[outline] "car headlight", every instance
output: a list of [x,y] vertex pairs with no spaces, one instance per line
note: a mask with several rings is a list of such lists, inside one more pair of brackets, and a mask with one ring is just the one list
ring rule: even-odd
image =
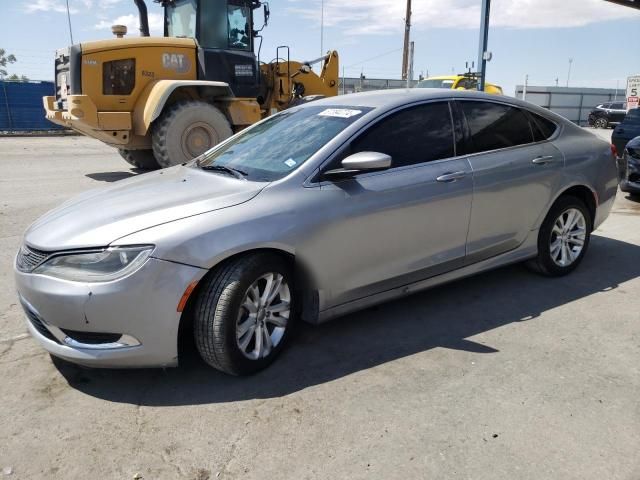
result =
[[135,59],[126,59],[122,60],[116,60],[103,63],[103,95],[129,95],[133,91],[135,84]]
[[150,255],[154,247],[150,245],[122,247],[109,248],[97,251],[89,251],[55,255],[51,257],[33,270],[33,273],[45,275],[72,281],[85,282],[106,282],[115,280],[130,274],[143,265]]

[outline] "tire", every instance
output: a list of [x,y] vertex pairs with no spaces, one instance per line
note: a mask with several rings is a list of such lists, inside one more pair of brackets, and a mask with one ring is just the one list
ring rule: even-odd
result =
[[147,170],[155,170],[161,168],[155,158],[152,150],[134,150],[118,149],[119,153],[125,161],[136,168]]
[[167,108],[155,122],[152,127],[152,146],[155,157],[162,168],[166,168],[184,163],[196,157],[232,135],[233,131],[225,115],[217,107],[202,101],[186,100],[177,102]]
[[[566,275],[574,270],[581,262],[588,248],[592,229],[592,220],[590,212],[583,201],[575,197],[567,195],[559,198],[549,211],[539,231],[538,238],[538,256],[527,264],[534,271],[547,276],[557,277]],[[558,227],[557,223],[562,215],[564,223],[571,223],[569,215],[578,211],[582,219],[576,215],[576,226],[565,231]],[[567,246],[568,250],[564,250],[563,244]],[[562,236],[558,234],[559,230],[563,232]],[[582,246],[578,245],[581,240]],[[577,233],[583,231],[582,235]]]
[[595,120],[594,127],[597,128],[601,128],[605,129],[608,128],[608,120],[607,122],[606,118],[600,117]]
[[[261,253],[248,255],[225,263],[213,271],[206,277],[196,300],[193,329],[196,346],[203,360],[209,365],[228,374],[237,375],[247,375],[255,373],[267,367],[279,354],[291,333],[295,321],[294,294],[291,270],[281,258],[275,255]],[[268,286],[268,275],[273,275],[273,285],[277,285],[277,276],[282,277],[278,292],[270,304],[274,312],[268,313],[269,307],[254,308],[255,313],[252,318],[250,309],[246,307],[256,296],[252,292],[252,287],[257,286],[260,296],[264,296],[264,290],[259,286]],[[265,336],[260,335],[260,348],[257,343],[258,333],[265,326],[273,348],[267,349],[268,342]]]

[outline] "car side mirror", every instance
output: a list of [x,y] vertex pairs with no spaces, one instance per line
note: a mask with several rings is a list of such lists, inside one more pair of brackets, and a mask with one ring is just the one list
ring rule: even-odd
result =
[[324,177],[330,179],[334,179],[351,177],[359,173],[363,173],[373,171],[385,170],[392,166],[392,157],[386,154],[378,152],[372,152],[366,151],[353,154],[342,160],[341,164],[342,168],[331,170],[324,173]]

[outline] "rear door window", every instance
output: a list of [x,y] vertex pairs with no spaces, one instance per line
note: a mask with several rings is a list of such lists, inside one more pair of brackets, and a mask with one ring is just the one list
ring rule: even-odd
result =
[[397,167],[411,165],[455,156],[454,138],[452,121],[452,117],[448,102],[436,102],[408,108],[393,114],[372,126],[351,143],[350,154],[366,151],[371,151],[383,153],[392,156],[392,166]]
[[467,122],[471,138],[470,153],[487,151],[527,144],[534,141],[533,132],[527,116],[521,109],[507,105],[491,102],[461,101],[461,107]]

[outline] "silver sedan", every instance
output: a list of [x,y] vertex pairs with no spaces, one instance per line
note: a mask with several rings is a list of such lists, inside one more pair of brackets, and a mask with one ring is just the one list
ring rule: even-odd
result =
[[550,276],[565,275],[577,267],[586,253],[591,232],[608,217],[617,191],[616,163],[608,144],[551,112],[514,99],[463,91],[416,89],[356,94],[322,100],[289,109],[237,134],[188,164],[139,176],[82,195],[49,212],[28,228],[14,265],[19,297],[26,313],[29,331],[52,355],[84,365],[106,367],[176,366],[179,334],[192,334],[201,357],[211,366],[232,374],[251,374],[269,365],[287,342],[296,321],[318,323],[439,284],[515,262],[525,262],[539,273]]

